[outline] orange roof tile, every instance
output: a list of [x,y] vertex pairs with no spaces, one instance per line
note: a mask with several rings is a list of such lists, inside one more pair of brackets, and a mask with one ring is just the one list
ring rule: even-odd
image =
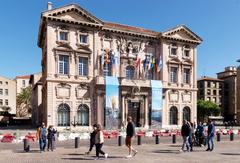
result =
[[19,78],[23,79],[27,79],[28,77],[30,80],[30,75],[23,75],[21,76],[16,76],[16,78],[18,78],[19,80]]
[[150,35],[156,36],[160,34],[160,32],[158,32],[151,30],[145,29],[143,28],[130,26],[116,23],[108,22],[104,22],[104,27],[107,28],[111,28],[113,29],[126,31],[138,33]]

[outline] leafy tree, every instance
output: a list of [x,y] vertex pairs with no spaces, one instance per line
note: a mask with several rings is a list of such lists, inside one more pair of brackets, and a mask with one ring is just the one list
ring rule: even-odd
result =
[[209,116],[216,116],[220,114],[220,110],[219,106],[215,103],[210,101],[198,100],[197,103],[197,110],[198,120],[201,121],[205,121],[208,117]]
[[30,85],[29,87],[22,89],[21,93],[17,95],[17,116],[20,117],[24,117],[28,115],[29,114],[31,114],[31,110],[30,103],[32,92]]

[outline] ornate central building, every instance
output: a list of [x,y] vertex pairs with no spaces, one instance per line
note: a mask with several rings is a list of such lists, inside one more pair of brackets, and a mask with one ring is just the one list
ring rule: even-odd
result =
[[131,115],[134,121],[138,127],[151,127],[152,98],[151,89],[151,80],[162,81],[163,88],[162,97],[162,128],[170,127],[175,128],[181,126],[183,118],[192,121],[196,121],[197,84],[196,77],[197,53],[196,48],[203,40],[185,26],[181,25],[162,33],[141,28],[108,22],[105,22],[97,18],[76,4],[72,4],[53,9],[49,3],[48,10],[41,13],[41,19],[38,38],[38,45],[42,50],[42,99],[43,109],[39,112],[40,119],[50,125],[51,124],[56,126],[60,129],[86,129],[95,123],[99,123],[105,125],[106,119],[106,76],[112,76],[117,77],[117,81],[119,88],[119,98],[112,102],[119,104],[119,127],[126,122],[127,116]]

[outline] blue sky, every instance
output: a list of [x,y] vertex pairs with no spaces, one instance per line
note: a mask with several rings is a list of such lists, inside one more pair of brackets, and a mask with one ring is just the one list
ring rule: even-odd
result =
[[[54,8],[71,3],[77,3],[94,15],[102,20],[142,27],[158,31],[164,31],[174,27],[180,24],[184,24],[201,37],[204,41],[198,48],[198,77],[204,75],[215,76],[215,73],[222,71],[226,66],[233,65],[237,65],[236,60],[240,58],[240,0],[152,0],[52,0]],[[0,75],[13,78],[17,75],[22,75],[29,74],[41,71],[41,50],[37,45],[38,31],[41,11],[45,10],[47,5],[48,0],[1,0],[0,3],[1,8],[0,13],[0,18],[1,22],[0,29]]]

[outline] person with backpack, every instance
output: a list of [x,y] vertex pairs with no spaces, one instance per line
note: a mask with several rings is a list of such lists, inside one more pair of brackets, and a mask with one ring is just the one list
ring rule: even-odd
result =
[[108,156],[108,154],[103,151],[102,152],[102,147],[104,142],[104,138],[102,128],[100,124],[97,124],[97,128],[96,131],[97,129],[95,137],[96,154],[96,159],[94,160],[98,160],[99,158],[99,154],[105,155],[104,156],[106,159]]
[[89,152],[84,153],[88,155],[89,155],[92,150],[93,146],[94,148],[95,142],[95,138],[97,131],[97,126],[95,123],[93,126],[93,130],[90,134],[90,147],[88,151]]
[[[129,155],[125,157],[127,158],[130,158],[136,155],[137,154],[137,150],[135,150],[132,146],[132,139],[135,134],[135,126],[133,122],[132,123],[132,118],[130,115],[127,119],[128,122],[126,130],[126,136],[125,143],[129,150]],[[133,155],[132,153],[133,151]]]
[[47,150],[48,152],[50,147],[51,151],[53,151],[53,143],[55,140],[55,135],[57,131],[53,128],[53,125],[50,125],[47,131],[47,133],[48,145]]
[[39,141],[40,152],[45,151],[47,140],[46,141],[47,137],[47,131],[45,125],[45,123],[42,123],[42,125],[38,127],[36,136]]

